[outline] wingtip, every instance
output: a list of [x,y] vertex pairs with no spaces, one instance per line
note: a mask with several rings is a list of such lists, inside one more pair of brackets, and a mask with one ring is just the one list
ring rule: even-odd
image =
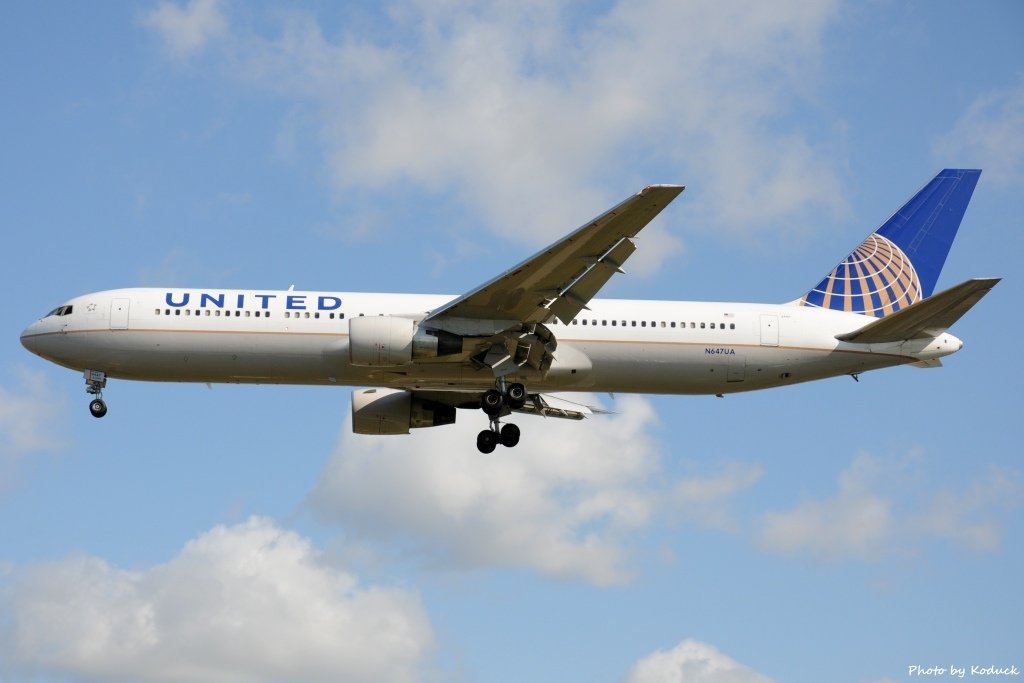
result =
[[1003,278],[1001,276],[997,277],[981,277],[971,278],[971,282],[977,283],[981,286],[987,286],[988,289],[992,289],[998,284],[1000,283]]
[[679,184],[651,184],[646,187],[649,188],[660,188],[681,189],[685,187],[685,185]]
[[637,195],[643,196],[655,191],[670,191],[677,195],[678,194],[685,190],[685,186],[676,184],[653,184],[644,187]]

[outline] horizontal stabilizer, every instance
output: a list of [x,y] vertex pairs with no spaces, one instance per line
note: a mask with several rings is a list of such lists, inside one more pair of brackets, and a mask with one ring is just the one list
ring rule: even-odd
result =
[[841,341],[860,343],[877,343],[894,342],[917,338],[936,337],[951,326],[992,289],[1001,278],[979,278],[966,281],[949,289],[922,300],[870,323],[855,331],[835,336]]

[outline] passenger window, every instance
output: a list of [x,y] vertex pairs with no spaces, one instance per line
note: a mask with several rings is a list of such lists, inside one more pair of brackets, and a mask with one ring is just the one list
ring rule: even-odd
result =
[[314,314],[314,318],[319,319],[320,315],[319,311]]
[[671,326],[672,329],[676,328],[676,322],[674,321],[672,321],[670,326]]
[[735,329],[735,323],[730,323],[730,328],[728,329]]
[[607,320],[602,320],[602,326],[607,326]]
[[632,327],[636,327],[636,321],[635,320],[630,322]]
[[617,321],[616,320],[612,320],[611,324],[613,325],[611,326],[615,326],[617,325]]
[[646,327],[647,323],[647,321],[641,321],[641,327]]
[[713,322],[711,323],[710,324],[710,329],[715,329],[716,327],[715,323]]
[[587,325],[587,320],[583,319],[585,320],[582,320],[582,325]]
[[700,327],[701,329],[705,329],[705,323],[702,322],[700,325]]

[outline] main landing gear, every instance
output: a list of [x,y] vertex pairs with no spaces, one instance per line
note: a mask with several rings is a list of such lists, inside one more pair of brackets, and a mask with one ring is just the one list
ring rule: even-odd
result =
[[481,453],[492,453],[498,444],[511,448],[518,444],[521,434],[519,427],[512,423],[501,425],[500,418],[524,406],[527,399],[527,393],[523,384],[515,383],[505,386],[504,380],[499,380],[497,388],[486,391],[481,398],[481,407],[488,416],[490,421],[490,427],[480,432],[477,438],[477,448]]
[[102,390],[106,385],[106,377],[105,373],[98,371],[86,370],[84,374],[85,378],[87,393],[96,397],[89,404],[90,413],[96,418],[100,418],[106,415],[107,411],[107,407],[102,397]]

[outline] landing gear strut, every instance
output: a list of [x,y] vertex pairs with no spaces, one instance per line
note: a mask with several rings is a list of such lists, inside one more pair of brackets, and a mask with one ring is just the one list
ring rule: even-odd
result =
[[106,415],[107,411],[107,407],[102,397],[102,390],[106,385],[106,377],[105,373],[98,371],[86,370],[84,374],[85,378],[87,393],[96,397],[89,404],[90,413],[96,418],[100,418]]
[[506,387],[503,379],[499,379],[496,389],[487,390],[481,397],[481,407],[490,419],[490,427],[478,433],[477,442],[477,449],[483,453],[490,453],[494,451],[498,444],[511,448],[518,444],[521,434],[519,427],[510,423],[502,425],[499,419],[504,415],[508,415],[511,411],[524,407],[527,397],[527,393],[523,384],[517,383],[510,384]]

